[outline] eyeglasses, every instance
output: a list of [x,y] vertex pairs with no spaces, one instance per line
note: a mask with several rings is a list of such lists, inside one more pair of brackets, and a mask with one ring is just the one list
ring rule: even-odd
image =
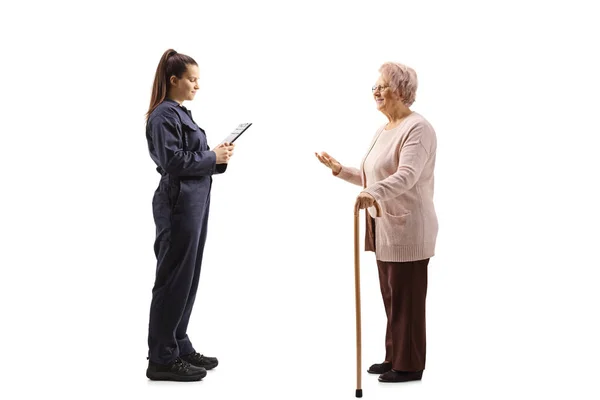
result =
[[380,92],[389,87],[389,85],[383,86],[379,85],[377,86],[373,86],[372,88],[372,92],[375,93],[376,91],[380,91]]

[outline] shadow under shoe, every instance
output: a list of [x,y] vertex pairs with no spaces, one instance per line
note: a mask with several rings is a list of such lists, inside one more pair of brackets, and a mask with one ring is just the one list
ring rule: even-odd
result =
[[194,353],[187,355],[181,357],[181,359],[197,367],[201,367],[207,370],[215,368],[218,364],[217,358],[213,357],[208,357],[198,353],[194,351]]
[[147,378],[151,380],[162,380],[187,382],[192,381],[198,381],[205,377],[207,373],[206,369],[194,366],[178,357],[172,362],[168,364],[160,364],[149,361],[149,364],[146,373]]

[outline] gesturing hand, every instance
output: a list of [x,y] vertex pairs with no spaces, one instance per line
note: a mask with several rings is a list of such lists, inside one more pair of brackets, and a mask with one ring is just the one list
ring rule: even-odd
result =
[[319,154],[315,152],[316,157],[318,158],[320,162],[327,166],[329,168],[336,174],[338,174],[341,170],[341,164],[336,160],[328,154],[325,152],[321,152],[321,154]]

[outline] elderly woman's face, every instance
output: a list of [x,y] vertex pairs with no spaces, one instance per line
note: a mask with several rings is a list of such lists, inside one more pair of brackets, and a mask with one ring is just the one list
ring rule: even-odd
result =
[[374,85],[375,89],[373,93],[374,98],[376,102],[377,108],[380,111],[384,111],[388,109],[392,109],[396,103],[400,98],[394,93],[392,89],[389,85],[388,79],[383,75],[381,75]]

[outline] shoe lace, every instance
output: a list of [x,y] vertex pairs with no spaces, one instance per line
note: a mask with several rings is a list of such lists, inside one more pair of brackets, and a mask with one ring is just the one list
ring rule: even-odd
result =
[[177,371],[181,371],[186,372],[188,371],[191,365],[191,364],[185,361],[180,358],[177,358],[175,361],[174,366],[173,366]]
[[202,354],[195,352],[190,355],[191,358],[197,361],[202,361],[204,358],[203,354]]

